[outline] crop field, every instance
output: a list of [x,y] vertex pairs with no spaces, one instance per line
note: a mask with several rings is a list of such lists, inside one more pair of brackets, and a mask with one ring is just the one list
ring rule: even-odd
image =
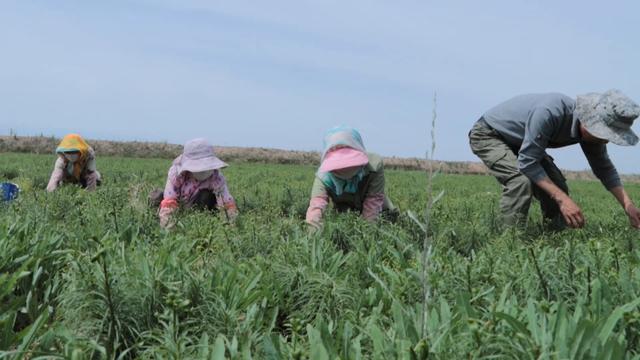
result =
[[[388,195],[403,212],[398,222],[369,224],[352,214],[327,214],[323,231],[310,234],[303,221],[315,168],[296,165],[233,164],[223,171],[241,213],[235,225],[227,225],[223,216],[202,212],[182,213],[174,230],[167,232],[159,227],[155,209],[148,207],[147,196],[152,189],[163,187],[170,160],[98,157],[98,167],[105,183],[93,194],[69,185],[50,195],[44,189],[55,160],[54,155],[0,154],[0,180],[19,183],[23,192],[14,203],[0,205],[0,358],[138,359],[461,359],[640,359],[640,233],[632,230],[622,209],[598,182],[569,181],[572,195],[585,212],[587,227],[555,233],[543,231],[536,203],[527,229],[502,231],[497,214],[500,189],[492,177],[468,175],[437,175],[433,192],[446,191],[431,212],[429,231],[434,246],[428,264],[428,302],[424,304],[422,275],[423,230],[406,212],[423,214],[427,200],[427,175],[417,171],[386,171]],[[640,185],[627,185],[630,196],[640,202]]]

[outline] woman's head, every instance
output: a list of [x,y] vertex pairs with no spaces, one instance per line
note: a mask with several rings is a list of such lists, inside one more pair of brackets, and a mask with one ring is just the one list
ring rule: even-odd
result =
[[362,139],[358,131],[352,128],[346,127],[337,127],[329,130],[325,135],[324,142],[324,149],[320,168],[319,172],[330,172],[340,178],[350,179],[358,173],[369,161]]
[[64,151],[66,152],[62,152],[62,156],[67,160],[73,163],[74,163],[80,159],[81,155],[82,154],[78,151]]
[[346,168],[341,169],[337,169],[330,172],[337,177],[344,180],[348,180],[352,178],[358,174],[363,168],[363,166],[355,166]]
[[67,163],[72,165],[69,171],[75,178],[79,180],[82,172],[87,162],[89,156],[90,148],[89,146],[79,134],[67,134],[62,140],[56,149],[56,153],[66,161]]
[[330,129],[325,135],[324,140],[324,147],[318,175],[322,182],[330,191],[338,196],[345,192],[350,193],[355,193],[358,189],[358,187],[365,175],[365,171],[364,167],[370,162],[361,137],[358,131],[349,127],[342,126]]
[[329,150],[322,161],[320,168],[320,172],[330,172],[341,177],[340,175],[345,176],[352,173],[354,174],[369,162],[367,154],[359,150],[347,147],[340,147]]
[[203,171],[195,172],[190,172],[194,179],[201,181],[205,180],[212,176],[215,170],[207,170]]
[[208,143],[205,139],[199,138],[188,141],[184,147],[183,153],[176,161],[180,173],[190,173],[193,177],[199,181],[209,178],[214,172],[216,170],[227,166],[227,164],[220,160],[215,154],[213,146]]
[[76,162],[86,156],[89,150],[89,146],[81,136],[77,134],[67,134],[62,140],[56,149],[56,153],[63,157],[68,161],[72,162]]
[[333,149],[341,147],[347,147],[366,152],[365,147],[361,135],[356,129],[346,126],[338,126],[328,130],[324,135],[323,144],[323,159],[327,152]]

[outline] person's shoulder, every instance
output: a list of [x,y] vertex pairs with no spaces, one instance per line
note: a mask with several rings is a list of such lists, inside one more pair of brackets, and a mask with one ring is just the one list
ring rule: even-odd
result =
[[171,165],[168,171],[168,176],[169,180],[174,181],[179,180],[177,179],[181,177],[180,175],[181,175],[179,171],[179,163],[176,162],[177,158]]
[[575,100],[572,98],[562,93],[553,92],[549,93],[539,94],[539,103],[548,107],[571,107],[575,105]]
[[57,158],[54,166],[57,167],[63,168],[66,166],[66,162],[63,156],[57,155],[56,154]]
[[567,95],[560,93],[548,93],[544,94],[540,94],[540,97],[536,105],[536,109],[547,112],[551,115],[548,120],[555,123],[559,123],[563,121],[571,115],[575,107],[575,100]]
[[556,92],[549,92],[545,93],[533,93],[521,94],[513,97],[504,103],[517,102],[526,102],[542,104],[549,103],[570,103],[575,101],[574,99],[562,93]]
[[367,170],[371,172],[379,172],[383,170],[384,166],[383,160],[381,156],[375,153],[368,152],[367,155],[369,159],[369,162],[367,166]]
[[226,180],[222,172],[220,169],[216,169],[213,174],[209,179],[210,182],[216,187],[218,187],[226,184]]
[[87,153],[85,161],[85,165],[89,171],[94,172],[92,171],[96,171],[96,158],[94,149],[90,146],[87,150]]
[[173,172],[177,174],[179,171],[180,165],[182,161],[182,155],[180,155],[174,159],[171,164],[169,171],[170,173]]

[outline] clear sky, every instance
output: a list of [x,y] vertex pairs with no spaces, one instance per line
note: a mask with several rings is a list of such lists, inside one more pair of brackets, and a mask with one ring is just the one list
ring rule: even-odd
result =
[[[562,92],[570,96],[616,88],[640,102],[640,31],[639,27],[640,1],[490,1],[417,1],[333,0],[247,1],[163,0],[57,1],[3,0],[0,4],[0,133],[58,135],[76,131],[88,138],[179,142],[203,135],[216,145],[271,147],[302,150],[320,150],[324,129],[344,123],[360,129],[368,150],[391,156],[423,156],[427,147],[433,92],[438,93],[437,158],[445,160],[477,160],[468,148],[467,133],[473,122],[488,108],[515,95],[533,92]],[[622,172],[640,174],[639,149],[610,146],[611,157]],[[589,166],[577,146],[552,152],[560,168],[583,169]]]

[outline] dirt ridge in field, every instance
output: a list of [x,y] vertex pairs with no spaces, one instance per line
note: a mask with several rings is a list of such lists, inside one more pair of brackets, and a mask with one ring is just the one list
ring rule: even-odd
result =
[[[218,156],[227,162],[243,162],[285,164],[318,165],[320,156],[319,152],[275,149],[271,148],[214,146]],[[165,142],[122,141],[92,140],[86,140],[93,147],[98,155],[144,158],[163,158],[172,159],[178,156],[182,150],[182,145],[172,144]],[[9,152],[47,154],[51,154],[60,142],[60,138],[49,136],[0,136],[0,152]],[[480,162],[456,161],[434,161],[433,165],[444,173],[451,174],[487,174],[487,168]],[[429,164],[426,160],[416,158],[384,157],[385,167],[392,169],[415,170],[425,170]],[[567,171],[562,171],[568,179],[596,180],[595,176],[589,171]],[[640,175],[622,175],[624,181],[640,182]]]

